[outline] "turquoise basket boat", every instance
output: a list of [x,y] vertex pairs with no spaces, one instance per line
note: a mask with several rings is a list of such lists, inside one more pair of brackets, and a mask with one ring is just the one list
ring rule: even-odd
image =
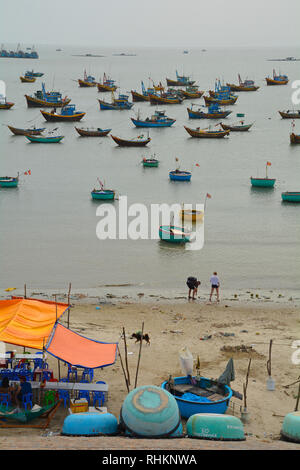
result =
[[298,411],[296,412],[288,413],[285,417],[282,426],[281,432],[281,436],[283,439],[288,441],[300,443],[300,412]]
[[63,136],[41,136],[25,135],[25,136],[30,142],[35,143],[58,143],[65,137]]
[[92,198],[96,200],[114,200],[115,196],[115,191],[113,190],[93,190],[91,193]]
[[175,170],[169,172],[169,177],[171,181],[190,181],[191,179],[191,172],[185,171],[181,171]]
[[120,429],[127,435],[132,437],[159,438],[182,437],[183,432],[179,410],[175,398],[168,392],[159,387],[152,385],[145,385],[137,388],[131,391],[124,400],[120,413]]
[[201,377],[200,382],[193,385],[190,377],[185,376],[174,378],[174,384],[171,389],[167,381],[163,382],[162,387],[164,389],[168,389],[176,399],[182,417],[187,418],[195,414],[202,413],[224,414],[228,406],[233,393],[230,387],[213,381],[207,378]]
[[190,238],[191,234],[186,232],[184,228],[175,226],[171,225],[173,226],[160,226],[159,229],[159,236],[162,241],[164,241],[172,243],[186,243],[190,241]]
[[282,201],[287,202],[289,202],[300,203],[300,192],[284,192],[281,194],[282,200]]
[[0,177],[0,188],[8,188],[17,187],[19,182],[19,177],[11,177],[5,176],[7,177]]
[[110,413],[90,412],[86,412],[82,413],[78,413],[72,414],[66,417],[63,424],[62,433],[63,435],[72,436],[89,436],[112,435],[116,435],[118,432],[118,422],[116,417]]
[[186,426],[187,433],[189,437],[201,439],[206,439],[228,441],[240,441],[245,440],[245,437],[243,425],[239,418],[233,416],[221,414],[209,414],[203,413],[201,414],[193,414],[188,420]]
[[143,166],[146,167],[158,167],[159,165],[159,160],[158,160],[154,158],[144,158],[142,161]]
[[250,180],[253,187],[272,188],[274,187],[276,180],[277,179],[263,178],[255,178],[251,177]]

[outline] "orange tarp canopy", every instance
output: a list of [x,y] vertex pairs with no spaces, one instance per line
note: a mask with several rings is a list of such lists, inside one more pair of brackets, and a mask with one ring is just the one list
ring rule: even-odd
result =
[[46,347],[46,351],[56,357],[74,366],[89,368],[95,368],[108,366],[113,364],[116,360],[117,348],[117,343],[105,343],[86,338],[70,330],[57,322]]
[[56,321],[68,308],[68,304],[35,299],[13,298],[12,300],[0,300],[0,341],[16,345],[42,350],[46,343]]

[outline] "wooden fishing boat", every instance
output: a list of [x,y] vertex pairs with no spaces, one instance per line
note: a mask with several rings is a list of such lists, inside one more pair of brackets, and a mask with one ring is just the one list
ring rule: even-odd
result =
[[173,96],[170,94],[168,94],[164,96],[162,94],[160,95],[149,93],[150,103],[153,104],[181,104],[183,100],[184,99],[178,96]]
[[255,85],[253,80],[245,80],[244,83],[241,79],[240,74],[238,74],[239,85],[230,84],[228,83],[226,84],[232,91],[245,92],[257,91],[260,87]]
[[115,84],[115,80],[110,79],[112,78],[107,77],[105,73],[104,73],[102,82],[97,83],[97,87],[99,92],[112,92],[116,90],[117,88],[117,86]]
[[33,83],[37,80],[35,79],[37,78],[33,77],[20,76],[20,79],[22,83]]
[[26,129],[15,128],[9,125],[7,126],[14,135],[39,135],[46,129],[44,128],[36,128],[34,127]]
[[191,172],[178,169],[169,172],[169,177],[171,181],[190,181],[191,179]]
[[176,75],[177,79],[175,80],[171,80],[173,79],[166,78],[167,84],[167,86],[190,86],[194,85],[195,81],[190,80],[190,77],[186,76],[179,76],[177,71],[176,70]]
[[235,132],[243,132],[250,131],[248,130],[252,127],[253,123],[246,125],[245,125],[242,121],[240,125],[229,125],[221,123],[220,124],[223,129]]
[[108,135],[111,130],[112,129],[103,129],[99,128],[95,129],[91,128],[92,129],[86,128],[88,129],[79,128],[75,127],[76,130],[80,136],[87,137],[103,137]]
[[165,115],[165,111],[155,111],[154,115],[153,115],[149,118],[142,120],[141,120],[138,115],[138,119],[132,118],[131,119],[133,123],[136,127],[150,128],[149,127],[153,128],[154,127],[168,127],[172,126],[175,122],[176,120],[168,117]]
[[290,142],[293,144],[300,144],[300,135],[298,135],[293,132],[290,135]]
[[[217,103],[213,103],[208,107],[204,106],[200,107],[200,105],[196,111],[193,107],[193,103],[191,108],[187,108],[189,118],[192,119],[219,119],[226,118],[230,113],[231,115],[232,111],[226,110],[222,110],[218,104]],[[201,108],[207,109],[207,112],[202,111]]]
[[281,194],[282,200],[285,202],[289,202],[300,203],[300,192],[292,192],[286,191]]
[[121,138],[111,135],[111,138],[116,142],[118,146],[135,147],[139,147],[147,145],[151,140],[152,139],[148,136],[146,139],[143,134],[139,136],[130,140],[121,139]]
[[195,222],[200,221],[203,219],[204,215],[204,211],[202,211],[194,209],[181,209],[179,214],[182,220],[190,221]]
[[177,402],[181,416],[187,419],[194,414],[205,413],[224,414],[228,408],[233,392],[229,386],[219,383],[208,378],[201,377],[199,381],[198,377],[193,377],[194,385],[191,381],[191,376],[185,376],[183,377],[174,377],[174,383],[170,384],[168,380],[162,383],[161,387],[166,390],[174,396]]
[[17,187],[19,182],[19,175],[16,177],[11,177],[7,176],[3,177],[0,176],[0,188],[6,188]]
[[276,73],[274,69],[273,70],[273,78],[267,77],[266,78],[266,82],[268,86],[285,85],[289,82],[288,76],[284,75],[276,75]]
[[201,128],[192,129],[185,126],[184,127],[187,132],[191,137],[202,138],[224,138],[224,137],[229,135],[231,131],[227,130],[219,130],[215,131],[200,129]]
[[65,137],[63,136],[54,136],[50,135],[44,136],[40,135],[40,136],[29,135],[25,135],[25,136],[30,142],[35,143],[58,143]]
[[119,94],[118,98],[115,98],[113,91],[112,94],[112,102],[110,103],[103,100],[98,99],[100,106],[100,110],[127,110],[132,108],[133,104],[128,101],[128,95],[123,94]]
[[238,98],[239,97],[230,95],[230,97],[226,98],[218,98],[211,96],[203,96],[206,106],[208,106],[212,103],[217,103],[217,104],[225,106],[226,105],[231,105],[235,104]]
[[97,84],[95,80],[95,77],[91,76],[92,75],[87,75],[86,70],[84,70],[84,78],[82,79],[78,79],[78,83],[80,87],[95,87]]
[[191,99],[197,99],[201,98],[204,93],[204,91],[199,91],[198,88],[200,87],[196,86],[187,86],[185,90],[184,89],[180,90],[180,93],[183,97]]
[[140,93],[135,90],[131,90],[132,98],[133,102],[141,102],[150,101],[149,93],[156,93],[156,91],[154,87],[152,88],[148,88],[147,91],[142,80],[141,83],[142,93]]
[[70,103],[71,99],[66,98],[68,97],[62,98],[62,93],[53,91],[51,92],[46,92],[44,83],[42,83],[42,89],[35,92],[33,96],[25,95],[28,107],[61,107],[65,106]]
[[67,122],[80,121],[86,113],[77,111],[76,113],[75,109],[75,105],[66,105],[61,109],[61,113],[56,113],[55,107],[51,112],[41,111],[43,110],[40,111],[43,116],[46,120],[46,121],[55,122],[60,122],[62,121]]
[[286,110],[288,111],[278,111],[280,115],[283,119],[300,119],[300,110],[294,111]]
[[169,226],[160,226],[159,229],[159,236],[162,241],[165,241],[171,243],[186,243],[190,241],[191,232],[186,232],[184,228],[172,225]]
[[7,102],[6,99],[4,101],[0,101],[0,110],[5,110],[10,109],[13,105],[14,107],[14,103],[10,102]]
[[45,73],[35,72],[32,70],[30,71],[26,71],[25,76],[25,77],[27,76],[36,77],[34,78],[42,77],[44,74]]
[[143,158],[142,163],[144,167],[158,167],[159,165],[159,160],[155,158],[154,159],[154,156],[150,158]]

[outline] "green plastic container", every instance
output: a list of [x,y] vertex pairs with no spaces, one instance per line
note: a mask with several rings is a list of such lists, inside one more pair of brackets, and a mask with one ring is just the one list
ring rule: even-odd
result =
[[188,419],[186,426],[187,433],[189,437],[203,439],[235,441],[240,440],[245,440],[244,429],[241,420],[234,416],[221,414],[211,414],[213,413],[206,414],[202,413],[193,415]]
[[300,443],[300,413],[299,411],[297,412],[292,412],[286,415],[283,422],[281,432],[281,437],[285,440]]

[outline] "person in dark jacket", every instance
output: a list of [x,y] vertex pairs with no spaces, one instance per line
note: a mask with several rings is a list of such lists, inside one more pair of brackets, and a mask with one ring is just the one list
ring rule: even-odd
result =
[[[195,300],[195,296],[196,298],[198,288],[201,283],[201,281],[198,281],[196,277],[191,277],[193,276],[189,277],[188,278],[186,283],[189,289],[188,299],[190,299]],[[191,298],[191,294],[192,292],[192,296]]]

